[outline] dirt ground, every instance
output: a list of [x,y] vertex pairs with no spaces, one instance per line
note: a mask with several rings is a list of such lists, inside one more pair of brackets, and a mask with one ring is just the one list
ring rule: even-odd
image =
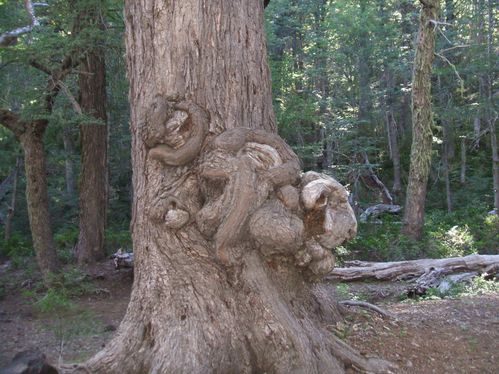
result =
[[[348,308],[345,321],[329,327],[341,338],[359,350],[363,355],[381,357],[396,363],[399,367],[398,373],[499,373],[499,294],[492,294],[454,299],[445,299],[405,302],[396,301],[398,285],[380,284],[349,286],[350,295],[360,294],[393,314],[397,319],[384,319],[377,315],[357,308]],[[31,288],[31,282],[27,282],[25,273],[0,266],[0,285],[3,289],[0,304],[0,366],[5,366],[17,352],[34,347],[40,348],[54,365],[61,362],[82,362],[103,347],[113,334],[125,312],[133,279],[129,271],[115,271],[110,262],[92,270],[98,279],[93,280],[92,294],[72,299],[74,306],[64,313],[41,313],[32,305],[37,296],[25,290]]]

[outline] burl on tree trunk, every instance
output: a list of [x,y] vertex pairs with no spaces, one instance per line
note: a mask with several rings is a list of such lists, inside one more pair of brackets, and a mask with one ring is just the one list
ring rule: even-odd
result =
[[314,281],[329,273],[335,264],[331,249],[356,235],[357,224],[344,187],[332,178],[313,172],[301,174],[297,157],[279,136],[265,131],[240,128],[227,130],[218,135],[208,135],[209,115],[193,101],[157,96],[141,131],[147,154],[144,173],[150,186],[138,199],[146,202],[142,220],[153,223],[145,229],[147,239],[136,252],[135,283],[129,308],[118,335],[104,350],[85,365],[93,372],[108,373],[122,371],[129,372],[250,373],[257,372],[280,373],[339,373],[349,366],[385,373],[389,368],[385,361],[363,358],[335,337],[326,327],[338,319],[334,303]]
[[349,366],[387,373],[386,362],[362,357],[335,337],[326,327],[340,319],[336,304],[317,281],[334,267],[334,257],[330,249],[355,235],[356,221],[348,202],[346,190],[334,179],[315,173],[300,174],[297,157],[281,138],[276,135],[263,26],[263,2],[259,0],[225,0],[166,2],[156,0],[129,1],[125,5],[128,68],[130,87],[134,199],[131,225],[134,248],[134,284],[129,306],[115,338],[99,353],[85,364],[85,369],[98,373],[342,373]]

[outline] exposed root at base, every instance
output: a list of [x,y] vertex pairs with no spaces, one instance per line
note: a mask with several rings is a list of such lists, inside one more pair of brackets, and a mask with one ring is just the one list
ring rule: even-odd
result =
[[341,305],[347,306],[358,307],[370,310],[375,312],[386,318],[397,319],[396,316],[381,308],[373,304],[366,302],[362,301],[350,300],[345,300],[337,302]]

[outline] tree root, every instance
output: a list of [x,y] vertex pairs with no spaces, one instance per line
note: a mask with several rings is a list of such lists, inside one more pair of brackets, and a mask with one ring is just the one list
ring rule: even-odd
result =
[[355,350],[337,337],[333,337],[331,341],[333,348],[333,353],[338,359],[344,363],[346,368],[350,367],[359,372],[370,373],[389,374],[398,372],[398,366],[391,362],[378,358],[369,358],[362,356]]
[[350,300],[345,300],[337,302],[341,305],[347,306],[358,307],[370,310],[375,312],[386,318],[396,319],[396,316],[381,308],[373,304],[366,302],[362,301]]

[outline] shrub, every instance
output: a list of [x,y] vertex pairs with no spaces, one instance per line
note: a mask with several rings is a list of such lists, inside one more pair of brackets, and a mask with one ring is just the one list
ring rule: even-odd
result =
[[0,238],[0,254],[9,258],[12,259],[16,257],[26,257],[34,255],[34,251],[31,242],[30,238],[26,237],[27,236],[17,232],[13,232],[9,240],[5,240],[2,232],[2,236]]

